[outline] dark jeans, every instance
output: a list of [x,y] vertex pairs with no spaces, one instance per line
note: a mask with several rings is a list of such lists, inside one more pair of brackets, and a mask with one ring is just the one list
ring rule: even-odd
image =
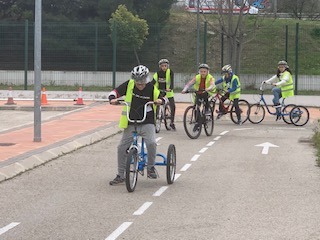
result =
[[168,98],[170,107],[171,109],[171,123],[174,123],[175,116],[175,112],[176,108],[174,97],[170,97],[172,98]]
[[203,102],[206,112],[209,108],[208,100],[208,96],[209,96],[207,92],[199,94],[197,92],[195,101],[196,103],[200,108],[201,103],[200,100],[203,100]]

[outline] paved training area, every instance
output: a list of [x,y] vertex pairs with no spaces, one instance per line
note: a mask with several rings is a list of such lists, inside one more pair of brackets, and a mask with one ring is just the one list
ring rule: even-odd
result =
[[[1,123],[0,128],[0,181],[6,180],[67,153],[109,137],[122,131],[118,127],[118,122],[122,106],[112,106],[105,102],[85,101],[85,105],[74,105],[75,101],[50,101],[48,105],[42,106],[41,142],[34,142],[33,107],[33,101],[27,101],[23,100],[15,101],[17,105],[5,105],[6,101],[2,100],[0,104]],[[176,118],[177,121],[182,121],[183,112],[190,103],[185,102],[183,103],[177,103]],[[314,124],[315,120],[320,119],[320,113],[319,108],[309,108],[310,114],[310,122],[307,124]],[[266,120],[274,121],[274,117],[267,114]],[[217,120],[215,124],[220,124]]]

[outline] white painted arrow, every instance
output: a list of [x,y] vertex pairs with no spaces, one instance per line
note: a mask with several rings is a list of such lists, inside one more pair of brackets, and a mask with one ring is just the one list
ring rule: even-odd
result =
[[258,145],[254,145],[258,147],[263,147],[262,152],[262,154],[268,154],[269,148],[272,147],[279,147],[279,146],[272,144],[268,142],[263,143]]

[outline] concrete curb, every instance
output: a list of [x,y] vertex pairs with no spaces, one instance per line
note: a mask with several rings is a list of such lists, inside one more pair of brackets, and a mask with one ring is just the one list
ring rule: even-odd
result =
[[51,148],[44,151],[21,160],[4,167],[0,168],[0,182],[7,180],[34,168],[42,165],[59,157],[72,152],[80,148],[87,146],[105,139],[117,134],[121,132],[117,125],[111,126],[110,125],[105,128],[101,130],[92,133],[75,139],[64,144],[60,146]]

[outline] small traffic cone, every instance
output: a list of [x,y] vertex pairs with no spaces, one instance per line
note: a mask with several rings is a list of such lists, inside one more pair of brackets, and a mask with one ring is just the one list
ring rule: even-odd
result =
[[47,99],[46,91],[45,87],[43,87],[41,93],[41,105],[47,105],[48,104]]
[[8,90],[8,96],[7,103],[4,104],[6,105],[16,105],[16,104],[13,99],[12,88],[13,87],[9,87]]
[[78,95],[77,102],[73,105],[84,105],[82,95],[82,87],[79,87]]

